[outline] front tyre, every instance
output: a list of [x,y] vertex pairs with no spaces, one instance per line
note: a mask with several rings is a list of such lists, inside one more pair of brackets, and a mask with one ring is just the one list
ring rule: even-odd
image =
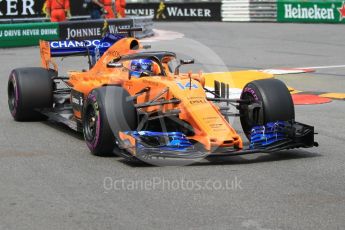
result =
[[250,139],[250,135],[252,127],[259,125],[263,125],[269,122],[284,121],[290,121],[295,119],[295,114],[293,101],[290,93],[288,89],[285,84],[281,81],[276,79],[265,79],[263,80],[259,80],[253,81],[247,84],[244,88],[241,95],[241,99],[250,101],[249,105],[241,105],[240,113],[241,117],[240,119],[243,130],[247,137]]
[[94,90],[89,94],[84,104],[83,115],[83,131],[86,143],[92,153],[98,156],[110,156],[114,151],[119,151],[117,143],[119,131],[128,131],[135,130],[137,122],[136,110],[132,101],[128,99],[129,93],[119,86],[105,86]]

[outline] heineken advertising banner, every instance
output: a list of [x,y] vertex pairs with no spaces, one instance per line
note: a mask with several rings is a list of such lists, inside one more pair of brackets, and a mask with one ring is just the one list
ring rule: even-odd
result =
[[59,28],[58,23],[20,23],[18,24],[6,24],[0,25],[0,47],[13,47],[28,46],[37,45],[40,39],[47,40],[55,40],[59,38]]
[[143,16],[153,16],[154,20],[169,21],[221,21],[221,2],[205,2],[183,3],[171,3],[173,2],[165,3],[163,1],[159,3],[128,3],[126,6],[126,15]]
[[292,22],[315,23],[345,23],[345,1],[338,1],[308,0],[301,1],[294,0],[277,0],[277,7],[278,10],[277,15],[277,22]]

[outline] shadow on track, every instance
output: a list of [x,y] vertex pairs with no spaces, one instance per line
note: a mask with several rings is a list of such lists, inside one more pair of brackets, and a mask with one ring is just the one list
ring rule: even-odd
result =
[[[232,165],[249,164],[253,164],[269,162],[275,162],[293,160],[307,158],[321,157],[323,155],[318,153],[313,152],[309,152],[302,150],[291,150],[287,151],[283,151],[269,154],[259,153],[250,155],[238,156],[234,156],[220,157],[216,159],[206,159],[202,161],[190,164],[183,167],[196,167],[200,166],[223,165]],[[150,165],[144,162],[133,162],[123,159],[121,159],[118,161],[130,167],[157,167],[159,166]]]
[[261,153],[251,155],[241,156],[226,157],[215,159],[208,159],[208,161],[195,163],[191,166],[215,165],[231,165],[248,164],[252,164],[270,162],[276,162],[283,161],[300,159],[307,158],[321,157],[322,155],[314,152],[310,152],[302,150],[290,150],[288,151],[282,151],[274,153],[267,154]]
[[[75,138],[84,142],[84,138],[83,134],[75,131],[71,129],[65,125],[61,123],[48,120],[41,122],[41,123],[60,132],[61,132],[70,136],[73,138]],[[108,153],[110,154],[102,156],[98,156],[96,157],[105,158],[113,158],[117,157],[117,155],[113,153]],[[92,155],[92,154],[90,151],[89,153]]]

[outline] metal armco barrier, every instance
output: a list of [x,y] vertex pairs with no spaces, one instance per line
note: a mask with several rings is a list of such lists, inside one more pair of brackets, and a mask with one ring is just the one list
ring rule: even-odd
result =
[[0,48],[9,47],[17,47],[38,45],[39,40],[84,40],[100,38],[107,32],[113,33],[117,33],[120,28],[129,28],[134,26],[143,28],[143,32],[137,32],[136,37],[141,38],[153,36],[153,26],[152,17],[135,17],[131,18],[104,20],[93,20],[73,21],[69,21],[58,23],[42,22],[44,23],[22,23],[0,24]]
[[277,19],[278,22],[291,22],[314,23],[345,23],[345,1],[335,0],[324,1],[322,0],[303,0],[305,1],[297,0],[277,0],[277,8],[278,12]]
[[276,21],[277,7],[276,0],[222,0],[222,21],[243,21],[264,22],[269,22]]

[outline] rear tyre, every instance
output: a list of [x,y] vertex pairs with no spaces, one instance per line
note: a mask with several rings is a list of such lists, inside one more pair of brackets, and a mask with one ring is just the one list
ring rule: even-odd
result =
[[130,96],[128,92],[121,87],[115,86],[105,86],[94,90],[89,94],[84,104],[83,115],[83,131],[86,143],[92,153],[98,156],[110,156],[114,152],[120,151],[117,145],[119,131],[126,131],[135,130],[137,126],[137,116],[133,101],[126,99]]
[[35,110],[39,109],[48,108],[52,107],[53,101],[53,82],[52,78],[53,74],[52,71],[47,70],[43,68],[35,67],[30,68],[24,68],[14,69],[11,73],[9,77],[8,84],[8,101],[9,109],[13,118],[17,121],[39,120],[43,118],[43,116]]
[[284,121],[289,121],[295,119],[295,115],[294,106],[291,95],[288,89],[285,84],[281,81],[276,79],[266,79],[262,80],[258,80],[248,83],[244,88],[240,99],[250,100],[252,106],[255,103],[262,103],[262,107],[252,108],[242,105],[240,111],[241,117],[240,119],[243,130],[247,137],[250,139],[250,133],[253,126],[259,125],[263,125],[269,122]]

